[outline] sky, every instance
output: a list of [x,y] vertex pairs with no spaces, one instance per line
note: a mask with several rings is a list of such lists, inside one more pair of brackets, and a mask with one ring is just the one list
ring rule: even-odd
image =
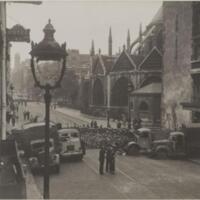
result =
[[[56,31],[55,36],[56,41],[60,43],[66,42],[69,49],[78,49],[81,53],[88,54],[91,47],[91,41],[94,40],[96,53],[100,47],[102,54],[108,54],[108,42],[109,26],[112,30],[113,48],[113,53],[118,52],[120,46],[122,49],[123,44],[126,44],[127,30],[130,29],[131,42],[138,36],[139,30],[139,24],[142,23],[143,31],[146,27],[163,3],[160,1],[142,1],[126,0],[102,1],[80,0],[66,1],[53,1],[47,0],[42,2],[42,4],[38,5],[29,4],[7,3],[7,27],[10,28],[16,24],[20,24],[30,29],[30,40],[39,43],[43,38],[43,28],[48,23],[48,19],[50,19]],[[11,66],[13,66],[13,58],[15,53],[19,51],[22,60],[30,58],[29,54],[31,46],[30,43],[12,43],[11,54],[12,61],[11,62]]]

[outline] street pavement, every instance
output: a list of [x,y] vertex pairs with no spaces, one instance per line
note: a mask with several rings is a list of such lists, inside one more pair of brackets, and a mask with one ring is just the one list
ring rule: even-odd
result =
[[[55,122],[61,122],[64,126],[68,126],[81,125],[79,126],[90,124],[91,121],[93,120],[97,121],[98,126],[107,127],[107,120],[102,118],[86,115],[83,114],[78,110],[68,108],[60,107],[57,106],[56,109],[51,109],[50,114],[50,119]],[[31,112],[32,115],[34,116],[38,115],[40,120],[41,120],[45,118],[45,107],[43,103],[28,103],[28,107]],[[115,122],[112,120],[110,120],[110,124],[112,128],[116,128],[116,122]]]
[[[61,164],[61,169],[60,174],[53,174],[50,178],[50,197],[56,199],[135,199],[143,199],[168,198],[172,199],[177,198],[182,199],[187,198],[200,198],[200,192],[199,188],[200,180],[200,166],[184,160],[156,160],[144,157],[145,156],[131,157],[118,155],[116,161],[116,173],[113,175],[105,173],[103,175],[99,175],[98,170],[98,150],[87,150],[87,153],[82,162],[66,162]],[[43,182],[43,177],[39,175],[35,176],[35,180],[42,194]]]
[[[133,157],[127,156],[122,156],[118,155],[116,161],[116,174],[114,175],[109,174],[99,175],[98,170],[98,150],[87,150],[87,153],[82,162],[69,162],[61,163],[61,169],[59,174],[52,174],[50,180],[50,197],[56,199],[127,199],[164,198],[171,199],[175,198],[184,199],[200,198],[200,192],[199,188],[200,182],[200,166],[187,160],[156,160],[142,156]],[[61,122],[64,126],[71,125],[75,123],[80,125],[87,122],[88,118],[80,118],[78,114],[73,115],[73,111],[67,112],[67,109],[65,110],[66,114],[64,112],[60,112],[58,107],[56,110],[51,110],[51,120],[57,122]],[[31,103],[28,106],[33,116],[38,115],[40,119],[44,119],[44,105]],[[43,177],[37,174],[34,178],[37,185],[41,193],[43,192]]]

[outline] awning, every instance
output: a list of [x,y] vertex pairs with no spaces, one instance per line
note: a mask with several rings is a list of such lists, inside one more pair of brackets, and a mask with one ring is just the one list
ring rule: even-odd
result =
[[152,83],[150,84],[145,86],[139,89],[132,92],[132,95],[149,94],[161,94],[162,90],[161,87],[161,83]]

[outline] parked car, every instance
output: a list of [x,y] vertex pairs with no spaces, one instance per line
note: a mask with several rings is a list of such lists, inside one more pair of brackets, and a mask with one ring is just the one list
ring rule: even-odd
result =
[[80,160],[82,160],[83,156],[85,153],[85,148],[83,142],[81,141],[80,134],[79,130],[72,128],[64,128],[59,130],[58,131],[59,138],[60,144],[60,157],[63,158],[76,158]]
[[[13,130],[13,135],[17,142],[20,149],[24,150],[25,156],[28,160],[31,168],[33,171],[44,168],[44,160],[45,138],[45,122],[38,122],[36,123],[26,123],[22,129],[17,129]],[[58,173],[60,168],[59,149],[58,150],[59,146],[58,134],[56,124],[55,124],[51,122],[50,125],[50,139],[49,158],[50,169],[52,169]]]
[[[36,171],[42,169],[44,169],[45,153],[45,140],[43,139],[37,139],[39,140],[35,140],[31,141],[30,146],[31,146],[32,156],[29,157],[29,159],[30,167],[32,171]],[[55,145],[53,139],[50,139],[49,144],[49,162],[50,168],[54,170],[57,173],[59,173],[60,169],[60,161],[59,154],[55,153]]]

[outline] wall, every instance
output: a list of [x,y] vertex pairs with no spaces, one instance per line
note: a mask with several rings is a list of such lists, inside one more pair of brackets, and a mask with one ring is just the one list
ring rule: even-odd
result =
[[163,8],[164,24],[164,36],[163,34],[164,42],[163,71],[163,86],[162,103],[161,107],[162,111],[162,123],[163,127],[170,128],[179,127],[183,123],[186,125],[191,122],[191,115],[190,111],[183,110],[182,106],[179,104],[182,102],[190,102],[192,95],[192,79],[190,75],[192,47],[191,41],[192,33],[192,2],[163,2],[164,10]]

